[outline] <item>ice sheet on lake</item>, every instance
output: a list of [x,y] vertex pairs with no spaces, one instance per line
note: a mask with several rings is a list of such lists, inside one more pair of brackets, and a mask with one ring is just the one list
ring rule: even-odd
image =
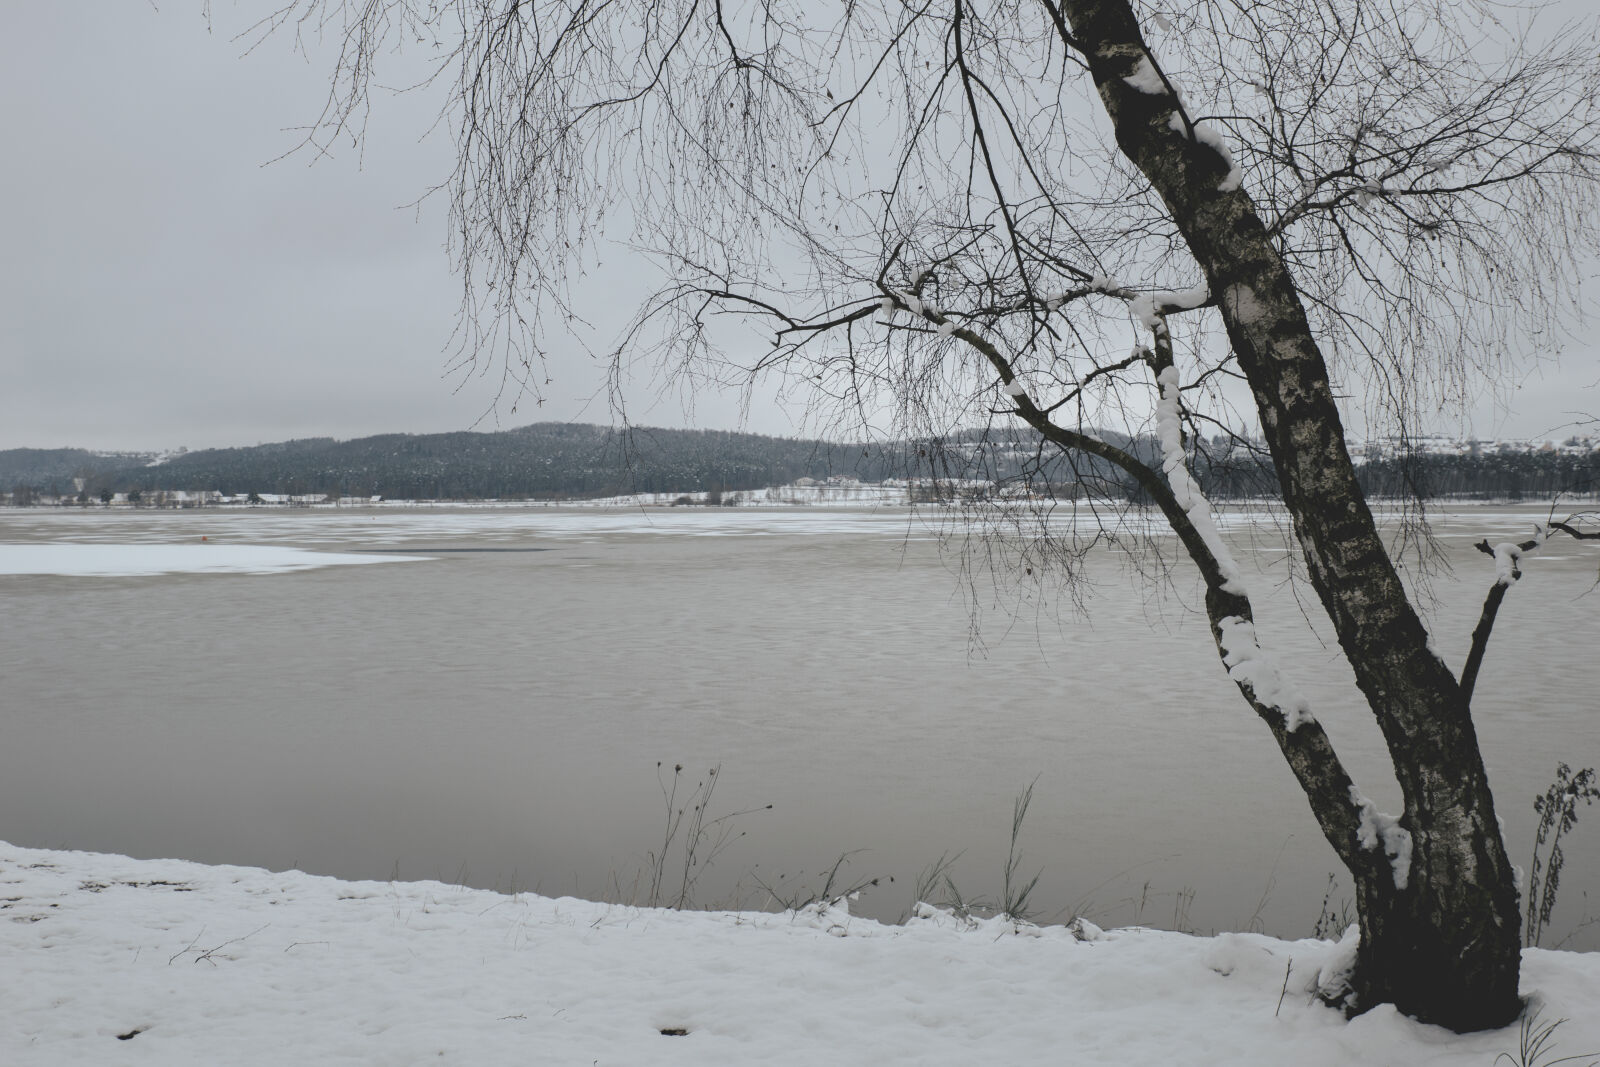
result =
[[[619,535],[698,537],[830,536],[857,535],[891,540],[960,537],[994,522],[997,512],[982,506],[967,509],[934,505],[915,507],[612,507],[523,504],[479,507],[450,506],[379,509],[198,509],[190,511],[40,508],[0,510],[0,540],[64,543],[117,542],[127,544],[197,543],[202,534],[221,544],[290,542],[296,545],[314,544],[352,551],[379,546],[410,549],[424,556],[433,545],[463,540],[491,545],[590,540]],[[1094,530],[1102,520],[1103,507],[1062,505],[1039,515],[1053,533]],[[1225,531],[1269,525],[1274,519],[1254,507],[1216,513],[1215,520]],[[1162,537],[1168,530],[1159,512],[1111,517],[1125,532]]]
[[238,573],[261,574],[296,571],[328,566],[426,560],[426,556],[321,552],[286,546],[237,545],[204,542],[189,544],[0,544],[0,575],[137,576],[178,573]]

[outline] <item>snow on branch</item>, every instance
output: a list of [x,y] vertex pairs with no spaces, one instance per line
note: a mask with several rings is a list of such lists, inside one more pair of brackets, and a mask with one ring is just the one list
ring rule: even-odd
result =
[[1480,551],[1493,556],[1496,568],[1496,578],[1486,597],[1479,622],[1473,631],[1468,656],[1459,680],[1464,700],[1470,702],[1499,609],[1511,585],[1521,577],[1519,563],[1522,558],[1535,552],[1542,546],[1551,531],[1557,529],[1573,531],[1563,523],[1535,524],[1533,539],[1519,543],[1507,541],[1493,546],[1486,538],[1474,546]]
[[1226,143],[1225,139],[1219,130],[1204,122],[1189,122],[1181,112],[1175,111],[1169,120],[1170,129],[1189,137],[1191,130],[1193,140],[1210,148],[1220,156],[1228,168],[1227,173],[1217,187],[1218,191],[1227,192],[1238,190],[1242,182],[1242,170]]
[[1210,288],[1204,283],[1187,289],[1174,291],[1155,291],[1138,294],[1129,301],[1129,308],[1145,327],[1154,330],[1162,326],[1162,320],[1166,314],[1199,309],[1210,302]]
[[1218,191],[1231,192],[1239,189],[1242,182],[1242,169],[1235,159],[1220,130],[1202,121],[1193,121],[1186,113],[1184,94],[1160,72],[1147,54],[1139,57],[1130,72],[1122,77],[1122,82],[1140,93],[1153,96],[1171,95],[1179,105],[1169,118],[1169,127],[1183,136],[1212,149],[1225,162],[1227,173],[1217,187]]
[[1247,595],[1237,565],[1223,541],[1213,519],[1209,503],[1187,469],[1181,431],[1178,372],[1175,366],[1169,364],[1157,376],[1160,393],[1156,408],[1157,436],[1161,447],[1163,470],[1177,502],[1212,555],[1223,578],[1222,588],[1227,592],[1242,596]]
[[901,303],[915,315],[937,321],[943,317],[936,303],[930,298],[919,296],[914,290],[894,293]]
[[1549,527],[1542,524],[1535,524],[1533,539],[1521,543],[1505,542],[1490,547],[1487,539],[1477,545],[1478,549],[1493,556],[1496,567],[1496,585],[1507,586],[1521,577],[1519,563],[1522,558],[1538,551],[1544,543],[1549,533]]
[[1253,622],[1238,616],[1227,616],[1217,621],[1218,644],[1230,678],[1237,684],[1250,687],[1255,701],[1284,715],[1286,731],[1292,733],[1303,725],[1315,722],[1309,703],[1279,671],[1275,662],[1260,646]]
[[[1237,566],[1215,525],[1208,502],[1187,469],[1181,431],[1178,370],[1170,362],[1158,373],[1157,435],[1162,451],[1163,469],[1175,499],[1212,555],[1222,578],[1222,590],[1242,598],[1248,597]],[[1316,722],[1308,702],[1285,677],[1273,659],[1260,645],[1253,622],[1243,615],[1228,615],[1215,620],[1218,647],[1229,676],[1255,704],[1283,715],[1285,731],[1292,734],[1302,726]],[[1203,288],[1190,291],[1197,306],[1207,298]]]
[[1132,74],[1122,78],[1126,84],[1140,92],[1151,95],[1162,95],[1168,92],[1167,84],[1146,55],[1139,59]]
[[1381,846],[1390,860],[1396,889],[1403,890],[1407,887],[1413,848],[1413,840],[1409,832],[1401,826],[1398,817],[1379,812],[1374,804],[1360,793],[1355,785],[1350,786],[1350,799],[1357,809],[1360,821],[1357,832],[1360,845],[1369,851]]

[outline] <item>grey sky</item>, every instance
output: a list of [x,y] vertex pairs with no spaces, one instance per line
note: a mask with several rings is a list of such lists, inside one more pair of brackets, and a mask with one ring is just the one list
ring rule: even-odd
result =
[[[442,204],[403,207],[447,173],[449,141],[442,133],[419,143],[437,102],[419,96],[377,98],[363,162],[349,146],[312,166],[304,154],[263,167],[298,143],[291,127],[317,115],[328,68],[291,53],[287,39],[272,40],[248,57],[231,37],[247,23],[246,5],[216,4],[216,26],[208,33],[199,1],[173,0],[160,8],[124,0],[112,4],[10,4],[0,23],[6,46],[0,74],[7,162],[0,174],[0,446],[155,449],[223,446],[299,437],[506,427],[546,418],[610,421],[597,370],[577,345],[555,354],[545,408],[496,406],[496,378],[445,376],[459,288],[445,255]],[[1574,348],[1562,370],[1531,378],[1513,395],[1510,413],[1485,405],[1467,427],[1481,435],[1531,435],[1571,421],[1571,411],[1600,412],[1596,347]],[[742,424],[735,396],[700,396],[690,417],[672,400],[653,403],[641,382],[628,412],[637,423],[728,427]],[[795,423],[771,404],[757,404],[745,425],[759,432],[795,433]]]
[[[217,3],[215,28],[209,34],[199,4],[179,1],[156,10],[144,3],[9,5],[0,32],[8,44],[0,72],[8,162],[0,173],[0,244],[7,250],[0,278],[0,447],[195,448],[310,436],[496,428],[552,417],[610,421],[605,402],[589,403],[601,380],[581,351],[558,360],[546,410],[496,408],[497,380],[444,376],[459,290],[447,259],[442,205],[404,208],[448,172],[448,137],[418,141],[437,105],[416,97],[379,99],[363,160],[346,144],[332,160],[300,155],[263,167],[299,142],[291,127],[316,117],[327,70],[291,53],[286,37],[241,58],[243,45],[228,38],[246,23],[238,7]],[[707,421],[736,422],[734,408],[712,402],[700,408]],[[652,421],[684,421],[669,404]]]

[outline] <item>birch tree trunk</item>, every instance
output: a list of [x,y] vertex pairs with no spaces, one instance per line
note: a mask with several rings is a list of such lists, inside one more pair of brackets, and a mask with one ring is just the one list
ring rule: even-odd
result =
[[[1150,55],[1128,0],[1061,0],[1068,33],[1087,60],[1122,150],[1161,194],[1214,294],[1239,366],[1246,375],[1310,578],[1383,733],[1404,798],[1402,825],[1414,842],[1408,871],[1397,871],[1388,863],[1352,863],[1362,940],[1354,987],[1357,1008],[1390,1001],[1407,1014],[1460,1031],[1501,1026],[1517,1017],[1520,952],[1517,896],[1466,699],[1451,671],[1429,647],[1427,634],[1390,561],[1355,477],[1325,364],[1291,276],[1246,191],[1229,180],[1229,158],[1186,129],[1176,97],[1128,84]],[[1312,807],[1329,833],[1322,807],[1339,798],[1312,796]]]

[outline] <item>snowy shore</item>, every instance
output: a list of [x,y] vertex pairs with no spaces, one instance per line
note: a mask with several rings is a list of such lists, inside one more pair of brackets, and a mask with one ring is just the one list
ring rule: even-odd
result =
[[[789,914],[677,912],[465,889],[435,882],[355,883],[301,874],[0,846],[0,1063],[9,1064],[887,1064],[1486,1064],[1517,1047],[1518,1028],[1462,1037],[1410,1021],[1385,1006],[1348,1022],[1309,997],[1320,970],[1338,961],[1339,945],[1234,933],[1205,938],[1155,931],[1016,927],[998,920],[972,923],[932,910],[900,927],[854,918],[843,907]],[[1558,1056],[1600,1050],[1600,955],[1529,950],[1522,985],[1547,1020],[1568,1019],[1554,1034]]]

